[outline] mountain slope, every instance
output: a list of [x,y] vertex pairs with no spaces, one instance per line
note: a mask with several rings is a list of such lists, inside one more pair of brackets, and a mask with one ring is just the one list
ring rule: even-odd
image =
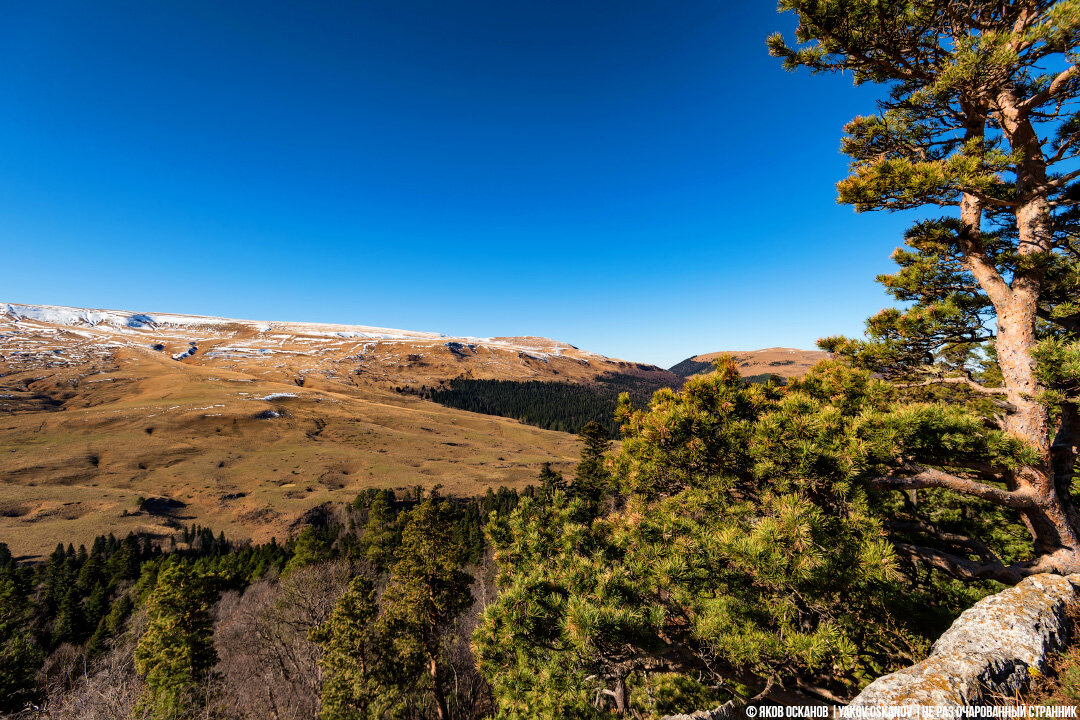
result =
[[364,487],[404,488],[442,484],[446,492],[474,495],[493,485],[521,486],[534,480],[543,461],[569,471],[579,452],[575,436],[529,427],[513,420],[450,409],[392,389],[399,385],[431,385],[456,377],[590,381],[605,372],[664,378],[674,377],[659,368],[614,360],[542,338],[452,338],[436,334],[353,326],[257,322],[187,316],[0,304],[0,539],[22,556],[40,556],[60,542],[87,543],[98,533],[138,531],[167,536],[182,524],[200,523],[235,538],[284,538],[295,520],[314,505],[331,500],[350,500]]
[[685,378],[712,371],[714,360],[722,355],[733,355],[741,376],[746,377],[775,374],[785,378],[800,377],[811,367],[818,362],[829,358],[829,353],[822,351],[812,351],[778,347],[749,351],[724,351],[707,353],[691,357],[669,368],[670,372]]
[[434,333],[348,325],[240,320],[211,317],[0,303],[0,355],[11,364],[20,355],[28,362],[79,363],[86,357],[121,347],[134,351],[153,352],[183,364],[234,370],[269,380],[307,386],[308,382],[352,386],[365,385],[426,384],[457,377],[526,380],[588,380],[608,371],[664,376],[668,373],[654,366],[615,360],[546,338],[529,337],[457,338]]

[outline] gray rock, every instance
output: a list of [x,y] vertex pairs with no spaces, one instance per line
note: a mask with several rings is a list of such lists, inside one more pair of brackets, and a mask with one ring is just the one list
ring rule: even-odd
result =
[[1014,587],[980,601],[964,612],[935,643],[928,658],[917,664],[873,681],[849,704],[851,708],[924,705],[954,706],[998,704],[1017,695],[1026,688],[1033,669],[1046,672],[1048,656],[1064,647],[1068,639],[1069,611],[1080,605],[1080,575],[1062,576],[1044,574],[1027,578]]
[[660,720],[733,720],[736,716],[736,711],[741,707],[732,701],[728,702],[711,710],[701,710],[688,714],[681,714],[665,716]]

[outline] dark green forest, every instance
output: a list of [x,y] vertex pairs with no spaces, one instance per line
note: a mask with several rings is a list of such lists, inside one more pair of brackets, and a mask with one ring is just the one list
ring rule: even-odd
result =
[[546,429],[578,434],[587,423],[594,422],[603,426],[611,438],[618,438],[618,427],[614,415],[620,394],[627,393],[635,405],[644,406],[656,390],[674,385],[659,381],[627,374],[606,373],[590,383],[577,383],[546,381],[525,381],[454,379],[444,386],[423,387],[418,390],[403,389],[452,408],[517,419],[521,422]]
[[[241,664],[245,673],[272,654],[281,663],[301,652],[315,658],[320,644],[333,644],[333,633],[312,640],[349,583],[361,578],[385,588],[402,562],[415,561],[423,549],[410,556],[400,548],[421,516],[427,524],[412,534],[425,542],[441,532],[438,551],[464,583],[457,591],[455,618],[473,605],[468,589],[474,578],[461,570],[481,566],[487,546],[483,531],[485,517],[509,513],[519,502],[518,492],[502,488],[475,499],[449,498],[417,489],[400,498],[392,491],[364,491],[349,505],[329,507],[285,543],[236,544],[202,526],[186,527],[174,537],[99,536],[90,548],[59,545],[46,561],[35,565],[18,564],[0,542],[0,714],[21,711],[27,717],[108,717],[181,718],[213,705],[213,717],[268,717],[261,711],[284,703],[309,718],[320,708],[316,666],[308,667],[304,687],[268,688],[262,704],[233,695],[251,679],[226,661]],[[312,602],[322,591],[323,612],[290,618],[291,627],[279,626],[272,638],[246,637],[252,657],[225,657],[219,652],[223,626],[242,617],[225,617],[221,603],[251,594],[254,588],[265,593],[310,592]],[[400,691],[404,706],[424,705],[423,691]],[[404,663],[392,648],[395,639],[386,637],[378,650]],[[264,620],[275,612],[297,612],[279,603],[261,609]],[[482,691],[469,702],[491,704]],[[395,638],[416,630],[395,626]],[[95,686],[111,691],[109,697],[96,697]]]
[[[577,433],[588,423],[597,423],[605,429],[609,438],[619,438],[619,424],[614,418],[620,395],[626,393],[632,404],[638,407],[646,406],[655,391],[664,388],[677,389],[681,384],[660,382],[630,375],[606,374],[593,383],[576,383],[545,381],[519,381],[454,379],[444,386],[401,389],[450,407],[467,411],[513,418],[521,422],[550,430]],[[761,384],[772,383],[783,384],[784,379],[770,373],[743,377],[745,382]],[[707,369],[713,368],[713,363],[698,363]]]
[[712,369],[714,363],[694,360],[693,358],[688,358],[669,368],[670,371],[682,377],[689,377],[693,375],[708,372]]

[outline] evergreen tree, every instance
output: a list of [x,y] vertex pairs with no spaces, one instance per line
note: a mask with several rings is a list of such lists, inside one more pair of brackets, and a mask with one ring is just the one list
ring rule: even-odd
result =
[[[892,388],[865,373],[829,362],[787,386],[747,385],[730,358],[721,358],[716,374],[689,379],[682,392],[659,391],[647,412],[621,407],[624,441],[612,460],[613,478],[627,495],[616,511],[596,519],[581,510],[588,500],[558,495],[551,505],[525,501],[508,517],[489,522],[488,534],[497,554],[499,597],[487,610],[474,638],[480,668],[492,685],[502,718],[580,717],[630,712],[632,687],[638,677],[670,672],[720,688],[727,699],[740,704],[759,698],[780,699],[780,688],[820,697],[849,697],[872,678],[919,658],[928,646],[926,635],[940,631],[963,604],[947,593],[930,592],[905,581],[866,481],[893,452],[904,453],[903,438],[889,433],[898,413]],[[968,451],[1002,460],[1023,450],[997,430],[984,429],[970,438]],[[942,426],[962,425],[969,418],[961,410],[937,419]]]
[[[611,444],[607,433],[599,423],[589,422],[580,430],[579,437],[582,443],[581,458],[576,468],[575,479],[569,491],[574,495],[584,498],[591,508],[598,509],[602,501],[611,492],[611,477],[604,464],[604,457]],[[629,403],[628,399],[623,395],[623,401]]]
[[106,578],[105,573],[105,564],[101,553],[96,552],[92,552],[80,568],[77,579],[76,584],[80,591],[86,594],[92,592],[93,588],[98,585],[105,582]]
[[538,479],[541,489],[545,496],[551,498],[557,492],[566,490],[567,484],[561,472],[554,471],[549,462],[545,462],[542,466]]
[[109,555],[106,565],[106,572],[110,579],[110,587],[115,588],[125,581],[134,581],[140,577],[140,544],[138,538],[132,532],[122,540],[115,544],[115,549]]
[[155,720],[170,720],[189,716],[217,659],[213,643],[213,625],[212,608],[217,596],[211,581],[186,564],[169,562],[161,571],[146,603],[148,623],[135,651],[135,667],[147,684],[139,705]]
[[[409,707],[430,707],[437,718],[448,720],[452,711],[447,692],[447,631],[473,600],[468,590],[472,579],[461,570],[470,552],[468,515],[434,494],[401,516],[400,541],[381,602],[377,602],[373,583],[363,576],[355,579],[328,619],[311,634],[325,653],[322,664],[327,673],[319,717],[326,720],[397,717]],[[384,494],[372,500],[369,526],[384,527],[392,517]]]
[[1011,584],[1034,572],[1070,573],[1080,571],[1080,518],[1070,495],[1080,449],[1080,247],[1075,238],[1077,211],[1076,159],[1080,154],[1080,78],[1074,54],[1080,41],[1080,15],[1074,2],[1046,0],[995,3],[934,0],[781,0],[780,8],[798,13],[795,47],[776,34],[768,43],[788,68],[805,67],[814,72],[851,72],[856,83],[879,83],[888,89],[875,114],[856,118],[845,127],[843,150],[852,158],[851,175],[838,184],[840,200],[861,210],[946,209],[947,214],[918,221],[906,236],[908,248],[893,255],[901,270],[880,280],[906,308],[883,311],[868,321],[868,341],[828,338],[821,346],[910,386],[944,385],[959,391],[952,399],[982,408],[985,421],[1026,445],[1027,453],[1008,462],[958,453],[923,421],[943,408],[912,409],[911,423],[894,431],[923,438],[908,455],[896,455],[873,482],[883,491],[944,491],[969,498],[968,507],[998,506],[994,513],[1017,516],[1030,534],[1033,548],[1023,563],[1007,563],[980,540],[947,531],[924,514],[905,519],[904,538],[895,545],[903,555],[961,578],[991,578]]
[[52,645],[56,646],[63,642],[77,642],[84,637],[84,617],[80,594],[76,586],[71,586],[63,596],[58,609],[52,632]]
[[428,498],[407,513],[402,533],[402,539],[383,599],[383,619],[387,640],[392,643],[400,662],[407,666],[419,663],[426,675],[425,688],[430,694],[438,720],[449,720],[450,714],[445,687],[447,681],[444,639],[446,631],[454,620],[472,604],[469,588],[472,578],[462,571],[469,550],[453,534],[454,509],[450,502]]
[[[311,525],[304,527],[297,537],[294,544],[292,557],[287,564],[283,572],[287,574],[300,568],[326,561],[332,557],[332,541]],[[213,541],[213,536],[211,532],[209,538]]]
[[44,656],[33,634],[32,613],[33,609],[30,601],[28,575],[19,571],[5,545],[0,542],[0,712],[20,710],[37,695],[35,676]]
[[361,576],[354,579],[326,621],[311,632],[311,639],[321,647],[323,654],[320,665],[326,673],[323,685],[319,715],[320,720],[367,720],[393,715],[402,705],[397,681],[405,678],[394,673],[385,656],[386,644],[377,627],[378,606],[374,585],[366,578]]
[[393,562],[394,551],[400,543],[401,531],[397,523],[397,516],[394,508],[392,491],[382,491],[375,495],[368,508],[368,520],[359,542],[362,554],[380,571],[386,571]]
[[105,617],[109,610],[108,593],[103,583],[99,583],[92,588],[84,605],[84,629],[89,630],[97,627],[98,623]]

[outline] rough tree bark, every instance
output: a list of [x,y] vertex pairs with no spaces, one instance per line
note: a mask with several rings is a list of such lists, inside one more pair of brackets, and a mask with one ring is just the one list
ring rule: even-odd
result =
[[1004,278],[982,248],[982,199],[971,191],[960,194],[960,244],[966,266],[993,304],[997,321],[995,347],[1009,409],[1002,419],[1002,429],[1036,449],[1037,461],[1018,470],[999,469],[1009,492],[946,473],[920,468],[917,474],[902,478],[880,478],[878,487],[896,489],[942,487],[979,497],[1016,509],[1032,537],[1035,558],[1029,562],[1007,567],[995,559],[975,562],[943,551],[900,543],[897,548],[955,576],[966,578],[991,578],[1013,585],[1027,575],[1043,572],[1080,573],[1080,516],[1066,493],[1076,464],[1080,424],[1075,406],[1067,405],[1054,428],[1050,408],[1039,396],[1045,391],[1036,375],[1037,314],[1041,297],[1044,266],[1037,259],[1054,251],[1053,215],[1048,195],[1047,165],[1042,146],[1026,110],[1007,84],[993,95],[960,105],[966,112],[967,140],[983,140],[988,114],[995,119],[1011,149],[1021,156],[1016,168],[1014,212],[1016,221],[1018,256],[1035,261],[1014,271],[1011,281]]

